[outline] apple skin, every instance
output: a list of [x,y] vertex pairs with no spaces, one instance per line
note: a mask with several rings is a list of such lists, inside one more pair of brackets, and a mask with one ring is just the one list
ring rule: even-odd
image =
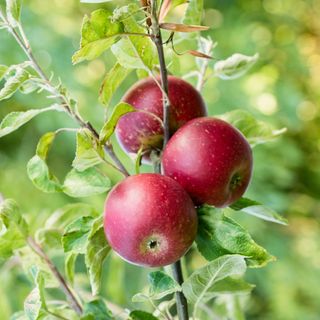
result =
[[142,266],[157,267],[168,265],[177,261],[186,253],[196,237],[198,221],[196,211],[192,200],[182,187],[171,178],[156,174],[147,173],[130,176],[115,186],[108,196],[105,204],[104,227],[106,237],[110,245],[122,258],[131,263]]
[[168,143],[163,153],[162,161],[164,174],[176,180],[186,190],[197,205],[205,203],[218,207],[225,207],[230,205],[240,198],[246,190],[251,179],[253,163],[252,152],[250,145],[240,131],[224,121],[216,118],[205,117],[192,120],[178,130]]
[[[143,145],[145,151],[143,159],[147,162],[152,149],[158,150],[162,149],[163,139],[163,130],[161,122],[155,117],[151,115],[153,114],[163,120],[163,101],[162,92],[157,84],[153,79],[149,77],[140,81],[127,92],[123,98],[123,101],[134,106],[136,109],[143,110],[151,114],[140,112],[135,112],[124,115],[119,121],[116,128],[116,134],[119,142],[123,149],[128,153],[137,153]],[[176,77],[168,76],[169,96],[171,105],[169,126],[171,135],[180,127],[190,120],[198,117],[202,117],[206,115],[206,106],[199,92],[191,85],[187,82]]]

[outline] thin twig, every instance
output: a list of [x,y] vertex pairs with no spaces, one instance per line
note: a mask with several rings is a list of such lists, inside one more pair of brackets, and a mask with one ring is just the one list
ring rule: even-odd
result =
[[[84,121],[78,113],[74,111],[67,97],[56,89],[44,72],[37,61],[34,56],[30,45],[24,33],[23,29],[21,25],[19,25],[19,29],[21,33],[23,40],[19,35],[6,19],[0,10],[0,17],[6,24],[9,31],[15,39],[33,65],[33,67],[38,74],[40,78],[44,81],[50,90],[47,90],[51,93],[58,99],[62,102],[67,112],[72,118],[78,122],[80,126],[89,129],[93,134],[97,140],[99,140],[99,136],[98,132],[94,129],[90,122]],[[129,176],[129,173],[117,156],[114,151],[110,144],[105,144],[104,149],[105,153],[113,160],[116,165],[117,170],[125,176]]]
[[75,311],[78,315],[82,315],[82,308],[72,291],[59,271],[38,243],[30,236],[27,238],[27,242],[31,249],[44,260],[59,283],[61,288],[67,297],[68,297],[70,305]]
[[[157,0],[151,0],[151,19],[152,23],[151,28],[154,36],[153,40],[156,46],[158,54],[160,66],[161,80],[162,87],[165,94],[163,94],[163,112],[164,134],[164,139],[163,148],[165,147],[170,138],[169,124],[170,106],[169,96],[168,75],[165,59],[163,45],[161,30],[160,31],[157,9]],[[177,292],[176,295],[177,312],[180,320],[189,320],[188,310],[188,306],[186,298],[182,292]],[[180,261],[178,261],[172,265],[172,269],[173,275],[176,281],[181,285],[184,281]],[[161,172],[161,168],[156,167],[156,172]]]

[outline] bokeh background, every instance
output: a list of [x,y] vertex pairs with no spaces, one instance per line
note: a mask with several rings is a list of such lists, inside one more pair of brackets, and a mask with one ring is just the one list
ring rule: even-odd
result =
[[[249,229],[254,239],[279,259],[262,269],[249,270],[246,279],[257,285],[246,307],[247,319],[293,320],[298,319],[311,320],[320,318],[320,291],[319,286],[320,258],[320,71],[320,0],[207,0],[203,23],[212,29],[204,35],[211,36],[219,45],[214,51],[215,59],[224,59],[236,52],[251,55],[259,52],[260,60],[248,74],[237,80],[227,81],[210,78],[203,92],[211,114],[218,114],[240,108],[250,111],[258,118],[269,122],[280,128],[287,127],[289,131],[278,140],[269,144],[258,146],[254,149],[255,166],[254,178],[247,195],[268,205],[284,215],[289,221],[289,227],[283,227],[240,214],[235,218]],[[72,96],[78,100],[81,113],[97,127],[101,127],[104,111],[98,100],[99,87],[105,73],[110,67],[114,57],[106,54],[100,59],[72,67],[71,56],[78,47],[82,17],[98,6],[82,4],[77,0],[25,0],[22,20],[38,60],[47,73],[60,78]],[[52,212],[63,205],[77,201],[62,194],[44,194],[36,189],[29,180],[26,173],[26,163],[34,154],[38,139],[46,132],[62,127],[74,127],[75,123],[63,114],[52,113],[42,115],[12,134],[0,139],[0,192],[7,198],[16,198],[35,230],[40,227]],[[124,263],[114,256],[110,256],[105,264],[103,283],[103,293],[110,300],[123,306],[132,305],[130,298],[145,285],[147,271]],[[1,261],[0,268],[0,319],[8,319],[12,313],[23,308],[23,300],[33,287],[30,281],[23,273],[18,260]],[[70,133],[66,133],[57,138],[49,159],[53,171],[61,178],[70,168],[75,149],[75,137]],[[49,105],[43,94],[24,95],[17,93],[11,100],[0,102],[0,119],[10,112]],[[5,30],[0,31],[0,63],[9,65],[24,61],[24,55]],[[202,259],[191,252],[187,258],[188,268],[192,269],[203,263]],[[101,212],[105,195],[79,200],[93,204]],[[124,92],[136,79],[133,74],[124,83],[114,99],[119,100]],[[83,265],[79,260],[77,283],[86,286],[87,282]],[[188,73],[187,58],[182,58],[179,75]],[[117,149],[129,168],[133,168],[129,158]],[[53,251],[57,264],[61,264],[61,257]],[[119,178],[115,172],[110,172],[114,182]],[[183,13],[181,8],[175,11],[178,18]]]

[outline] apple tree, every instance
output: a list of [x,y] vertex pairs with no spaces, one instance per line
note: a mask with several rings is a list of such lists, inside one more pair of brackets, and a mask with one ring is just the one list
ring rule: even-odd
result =
[[[113,11],[102,6],[82,19],[80,47],[72,57],[72,63],[77,64],[96,59],[102,55],[113,55],[117,61],[105,76],[99,92],[99,100],[105,109],[105,120],[102,128],[96,128],[80,114],[77,102],[55,75],[46,75],[36,58],[20,19],[22,0],[6,0],[5,6],[0,9],[0,30],[9,32],[25,54],[26,60],[10,66],[0,65],[0,78],[3,84],[0,91],[0,100],[8,99],[18,90],[26,94],[47,93],[46,107],[7,114],[0,123],[0,137],[10,134],[41,113],[60,112],[74,120],[79,128],[61,128],[45,134],[40,138],[34,155],[26,165],[27,174],[34,186],[46,193],[63,193],[72,198],[82,198],[100,194],[106,196],[105,206],[102,197],[98,212],[85,202],[71,203],[52,214],[43,228],[33,232],[28,223],[28,216],[22,213],[15,199],[3,199],[0,205],[0,255],[4,260],[14,256],[21,260],[26,272],[34,282],[34,288],[26,298],[22,311],[13,315],[11,319],[180,319],[244,319],[244,305],[254,286],[243,279],[247,268],[260,268],[276,258],[253,240],[248,231],[233,219],[230,215],[246,214],[271,222],[286,225],[286,220],[265,205],[244,197],[252,175],[254,146],[272,141],[286,130],[278,130],[240,109],[223,114],[207,115],[206,100],[200,93],[210,77],[219,77],[221,81],[235,79],[245,74],[258,59],[258,54],[247,56],[238,53],[218,62],[214,57],[215,42],[202,34],[211,27],[202,25],[203,0],[154,0],[126,1],[121,7],[113,0],[87,0],[82,2],[97,3],[111,2]],[[104,262],[113,250],[129,263],[155,268],[147,277],[148,288],[132,297],[133,302],[140,303],[137,309],[118,306],[100,293]],[[77,141],[72,167],[62,181],[54,173],[47,160],[49,151],[57,136],[64,132],[72,133]],[[83,257],[90,288],[80,290],[75,280],[75,264],[79,256]],[[191,257],[198,250],[207,263],[187,274],[181,263],[187,253]],[[136,74],[137,82],[118,103],[114,104],[113,96],[128,76]],[[113,134],[133,163],[129,169],[114,149]],[[178,71],[182,55],[189,57],[191,74],[183,75]],[[178,6],[185,8],[183,20],[171,22],[170,14]],[[65,270],[60,270],[50,256],[53,249],[64,259]],[[108,175],[109,170],[116,170],[123,177],[115,184]],[[53,290],[60,290],[64,298],[57,301],[49,294]],[[188,51],[179,52],[177,46],[183,42]],[[143,162],[147,167],[147,173],[140,173]]]

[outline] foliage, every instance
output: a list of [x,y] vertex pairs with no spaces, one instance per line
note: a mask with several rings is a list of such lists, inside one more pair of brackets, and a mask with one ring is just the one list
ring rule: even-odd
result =
[[[223,319],[233,312],[232,318],[241,319],[245,298],[252,287],[237,277],[244,274],[247,265],[262,264],[272,258],[252,240],[252,237],[280,259],[269,268],[248,272],[250,282],[258,284],[253,295],[254,306],[246,302],[246,308],[252,317],[291,319],[295,316],[311,318],[319,306],[316,297],[309,297],[309,287],[314,288],[312,277],[317,259],[315,246],[318,241],[318,230],[310,218],[296,215],[301,214],[314,216],[318,205],[319,167],[315,151],[317,147],[317,109],[313,100],[318,99],[313,90],[318,66],[316,58],[308,60],[313,67],[311,79],[305,86],[304,80],[307,76],[306,67],[300,60],[293,43],[288,40],[287,34],[295,37],[295,24],[302,26],[305,13],[312,6],[319,11],[317,5],[307,2],[295,13],[286,0],[280,5],[263,3],[264,8],[242,1],[229,7],[221,3],[206,3],[206,15],[202,14],[202,1],[189,1],[185,17],[179,1],[174,1],[175,10],[170,10],[164,21],[178,20],[187,25],[214,24],[213,29],[222,19],[224,23],[214,30],[214,37],[220,44],[212,54],[219,59],[208,62],[204,92],[211,114],[217,114],[238,127],[254,146],[269,141],[285,132],[274,128],[290,127],[289,133],[279,141],[255,148],[256,168],[254,181],[248,195],[258,201],[244,199],[222,212],[218,212],[213,208],[200,208],[200,226],[197,244],[201,253],[207,252],[206,247],[201,249],[201,237],[207,237],[203,244],[213,243],[224,256],[212,255],[212,248],[204,255],[209,260],[204,267],[195,249],[188,256],[188,270],[192,274],[181,288],[192,302],[192,288],[201,295],[202,289],[194,285],[194,279],[199,277],[212,284],[203,295],[210,308]],[[130,301],[130,293],[141,291],[141,270],[121,265],[121,270],[136,280],[129,286],[126,282],[119,290],[130,288],[123,299],[120,293],[109,295],[111,284],[105,284],[100,278],[108,273],[114,257],[102,267],[110,249],[105,241],[100,217],[81,203],[68,218],[69,211],[63,208],[60,220],[48,225],[44,223],[54,209],[72,201],[71,197],[92,196],[84,201],[94,204],[101,211],[103,199],[99,194],[107,192],[119,177],[106,162],[110,160],[103,150],[103,144],[109,141],[118,118],[116,105],[125,87],[135,80],[136,74],[157,73],[157,57],[150,37],[122,36],[121,33],[146,32],[140,23],[144,18],[144,13],[133,4],[113,10],[116,5],[112,2],[92,12],[93,8],[69,1],[64,12],[54,13],[56,21],[60,15],[71,28],[53,25],[44,46],[37,38],[37,33],[29,32],[35,47],[54,57],[57,72],[75,93],[87,92],[79,95],[81,113],[103,130],[99,140],[88,128],[73,129],[75,124],[65,118],[65,109],[57,102],[49,107],[35,109],[35,105],[46,105],[44,92],[50,99],[57,94],[45,86],[29,63],[15,64],[23,58],[2,30],[1,34],[6,44],[6,48],[0,48],[1,64],[0,68],[1,88],[1,136],[20,130],[1,141],[1,176],[1,192],[7,197],[15,197],[24,209],[23,220],[16,218],[16,205],[6,199],[1,208],[1,257],[7,259],[12,255],[23,261],[34,252],[27,249],[24,235],[19,229],[22,221],[29,221],[28,234],[34,235],[61,268],[64,260],[67,277],[80,287],[80,295],[89,291],[87,283],[91,283],[91,293],[109,297],[115,303],[136,308]],[[60,306],[47,303],[60,295],[50,292],[51,284],[44,281],[43,272],[51,273],[46,267],[36,270],[30,261],[26,265],[31,279],[28,283],[19,267],[9,267],[13,274],[4,287],[12,290],[20,277],[24,279],[16,300],[4,296],[0,309],[4,318],[21,309],[25,298],[24,313],[33,320],[47,315],[52,312],[73,318],[77,317],[67,304]],[[168,273],[160,272],[150,277],[145,301],[163,299],[171,299],[173,293],[181,290]],[[166,48],[169,70],[179,70],[179,75],[191,75],[190,82],[199,82],[204,60],[187,55],[172,58],[171,48]],[[50,4],[47,9],[38,2],[25,6],[22,16],[29,30],[39,22],[53,24],[45,19],[45,10],[53,10]],[[176,51],[194,50],[204,52],[199,34],[176,33],[174,39]],[[72,45],[61,39],[74,40],[81,10],[90,12],[83,22],[80,48],[73,57],[73,63],[90,59],[89,65],[69,66]],[[112,317],[103,300],[89,300],[84,306],[83,319]],[[239,268],[236,278],[225,277],[222,283],[209,275],[221,264],[221,259],[234,259],[233,268]],[[266,226],[246,214],[282,224],[286,221],[273,210],[264,206],[261,202],[270,204],[293,219],[287,232],[271,224]],[[12,26],[18,27],[21,12],[20,1],[7,1],[7,17]],[[35,155],[28,165],[28,175],[38,189],[57,194],[42,195],[22,176],[23,166],[32,155],[36,137],[42,135]],[[298,35],[303,54],[313,56],[314,33]],[[161,318],[161,314],[135,310],[129,315],[133,319]],[[110,116],[104,125],[95,94],[101,81],[100,99]],[[205,319],[210,318],[199,301],[194,311]],[[115,147],[129,169],[136,166]],[[242,75],[251,66],[250,74],[236,81],[221,81]],[[295,293],[287,297],[287,278],[291,279],[290,283]],[[258,50],[261,57],[258,67],[251,67]],[[249,13],[253,18],[237,19],[240,11]],[[30,83],[34,87],[30,96],[22,95]],[[56,91],[65,94],[56,77]],[[244,52],[249,56],[231,55],[235,50]],[[108,70],[104,73],[98,68],[105,63]],[[242,290],[240,296],[232,294],[237,288]],[[70,16],[71,10],[76,10],[78,17]],[[13,258],[3,265],[4,275],[9,263]],[[60,144],[61,134],[69,134]],[[56,130],[57,127],[68,127],[67,131]],[[83,280],[87,268],[89,281]],[[311,304],[304,307],[303,300],[308,300]],[[17,177],[16,183],[12,186],[12,177]],[[283,307],[282,301],[293,306]],[[61,111],[56,113],[45,113],[50,110]],[[309,271],[299,274],[301,268]],[[298,280],[297,274],[307,281]],[[72,148],[76,141],[76,154]],[[66,253],[62,252],[61,239]],[[148,171],[143,165],[139,170]],[[287,55],[294,59],[287,59],[282,56]],[[253,246],[249,251],[245,244]],[[27,127],[21,127],[31,120]],[[293,245],[287,243],[289,237]]]

